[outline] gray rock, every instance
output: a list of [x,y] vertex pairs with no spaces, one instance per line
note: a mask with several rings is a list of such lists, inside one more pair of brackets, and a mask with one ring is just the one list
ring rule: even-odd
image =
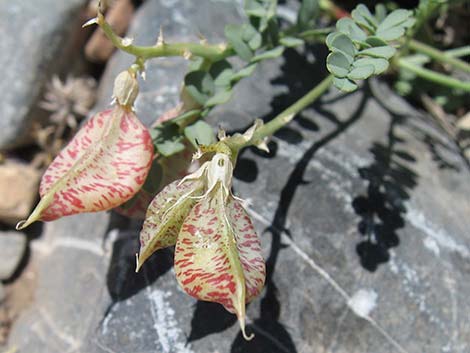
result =
[[33,303],[16,321],[10,333],[10,345],[16,345],[26,352],[63,352],[68,351],[87,352],[78,349],[89,331],[95,330],[101,319],[101,310],[107,306],[106,271],[109,260],[109,253],[102,245],[102,238],[106,231],[110,216],[105,212],[66,218],[50,223],[45,224],[42,236],[31,244],[31,260],[36,267],[38,281]]
[[10,278],[14,273],[21,261],[24,255],[26,248],[27,243],[26,238],[26,234],[14,231],[9,231],[7,232],[0,232],[0,280],[6,280]]
[[[32,244],[33,258],[38,262],[38,283],[36,303],[23,313],[12,329],[10,343],[27,352],[147,353],[280,352],[390,353],[399,351],[412,353],[465,352],[469,351],[470,325],[467,314],[470,310],[470,238],[468,169],[445,137],[430,125],[430,120],[380,84],[374,84],[346,97],[333,90],[312,108],[305,111],[272,139],[270,155],[250,148],[243,152],[238,161],[234,186],[236,194],[251,201],[250,211],[260,234],[268,269],[266,287],[261,296],[248,306],[249,328],[257,336],[248,343],[242,339],[235,318],[218,305],[196,301],[182,292],[174,277],[171,249],[157,252],[138,274],[133,273],[138,243],[139,224],[120,222],[106,214],[82,215],[66,218],[45,226],[43,237]],[[292,50],[287,51],[282,59],[263,63],[253,77],[240,82],[233,101],[215,111],[212,118],[232,129],[243,129],[256,117],[269,118],[301,96],[324,75],[322,49],[313,48],[317,61],[310,60]],[[147,1],[140,10],[133,27],[142,37],[156,33],[158,25],[147,26],[146,18],[156,22],[179,18],[198,23],[190,1],[162,1]],[[159,109],[150,81],[152,77],[166,77],[162,65],[166,58],[148,66],[149,99],[139,101],[141,112]],[[165,99],[177,100],[177,89],[184,70],[170,65],[168,72],[180,72],[173,82],[165,80]],[[214,17],[229,15],[223,4],[200,1],[197,11],[210,13]],[[107,72],[116,72],[127,67],[118,53]],[[105,101],[110,87],[102,90]]]
[[39,113],[35,106],[40,98],[41,91],[46,81],[54,73],[59,73],[64,64],[70,57],[66,53],[73,41],[70,35],[81,25],[80,8],[88,1],[82,0],[42,0],[38,1],[1,1],[0,6],[0,69],[0,94],[2,98],[2,104],[0,108],[0,150],[18,145],[26,141],[32,119],[36,119]]

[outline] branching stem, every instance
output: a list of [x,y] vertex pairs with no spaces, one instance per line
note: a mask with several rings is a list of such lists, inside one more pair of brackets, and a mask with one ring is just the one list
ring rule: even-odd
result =
[[397,62],[398,67],[410,71],[419,77],[438,84],[449,87],[461,89],[467,92],[470,92],[470,82],[464,82],[446,75],[438,73],[434,71],[415,65],[409,61],[401,57]]
[[409,48],[414,51],[424,54],[437,61],[442,63],[446,63],[451,65],[456,68],[461,70],[467,73],[470,73],[470,65],[464,61],[459,59],[454,56],[423,43],[413,39],[410,39],[407,43]]
[[103,15],[99,12],[96,22],[101,28],[114,45],[116,47],[121,50],[137,57],[144,61],[150,58],[161,57],[180,56],[188,58],[195,57],[201,57],[214,62],[230,56],[234,53],[231,47],[225,44],[213,45],[202,43],[166,43],[163,41],[153,46],[138,46],[128,43],[128,39],[120,37],[115,33],[110,25],[106,21]]

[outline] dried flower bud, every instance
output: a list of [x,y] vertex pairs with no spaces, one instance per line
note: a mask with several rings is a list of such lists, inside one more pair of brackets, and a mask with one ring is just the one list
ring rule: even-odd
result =
[[139,92],[139,87],[138,82],[134,74],[133,74],[127,70],[120,73],[116,78],[114,83],[113,96],[116,100],[118,104],[129,108],[132,107]]

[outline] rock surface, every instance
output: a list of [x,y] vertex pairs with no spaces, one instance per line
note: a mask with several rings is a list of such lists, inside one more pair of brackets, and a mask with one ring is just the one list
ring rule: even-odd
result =
[[37,198],[38,187],[40,179],[40,173],[34,168],[26,164],[10,161],[0,164],[0,195],[2,195],[0,202],[0,222],[14,225],[19,221],[27,218],[32,209]]
[[[429,120],[381,85],[374,84],[346,97],[333,90],[274,137],[269,155],[249,148],[239,158],[234,186],[236,194],[251,201],[250,211],[260,234],[268,270],[266,289],[246,310],[251,322],[247,329],[257,335],[250,343],[242,339],[235,318],[218,305],[195,301],[180,290],[173,274],[171,249],[157,252],[138,274],[134,273],[139,224],[130,223],[105,213],[74,216],[47,224],[42,238],[32,242],[32,254],[38,265],[38,285],[35,304],[20,317],[13,328],[9,343],[26,352],[148,353],[283,352],[316,353],[469,352],[470,324],[467,314],[470,310],[470,270],[469,171],[448,141],[429,125]],[[324,75],[322,50],[313,48],[318,61],[309,60],[290,49],[283,58],[260,65],[254,77],[241,81],[233,101],[217,110],[216,114],[230,130],[248,127],[255,117],[269,118],[301,96]],[[217,19],[214,32],[222,33],[222,22],[234,22],[238,16],[231,3],[200,1],[197,7],[190,1],[148,1],[140,9],[131,30],[139,33],[136,41],[153,37],[162,23],[169,38],[185,38],[202,20],[201,29],[210,24],[209,18]],[[165,59],[149,63],[143,96],[139,98],[137,109],[147,122],[176,102],[179,83],[183,74],[182,61]],[[132,60],[118,53],[110,64],[102,89],[102,102],[106,102],[110,94],[113,74],[125,68]]]
[[84,0],[42,0],[38,1],[0,1],[0,67],[0,91],[2,98],[2,103],[0,107],[0,150],[18,145],[26,141],[31,121],[37,118],[38,110],[34,107],[40,98],[41,91],[46,81],[53,73],[57,73],[66,58],[65,52],[72,41],[70,35],[74,29],[80,26],[80,8],[88,2]]
[[7,232],[0,232],[0,280],[6,280],[11,278],[21,261],[24,255],[26,248],[26,234],[14,231],[9,231]]

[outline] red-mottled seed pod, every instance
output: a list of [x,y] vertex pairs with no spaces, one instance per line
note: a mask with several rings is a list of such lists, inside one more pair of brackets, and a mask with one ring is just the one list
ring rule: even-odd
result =
[[149,171],[153,156],[153,146],[149,132],[132,111],[126,107],[117,104],[115,107],[97,114],[88,121],[54,160],[43,175],[40,186],[40,193],[41,199],[36,208],[26,221],[20,222],[16,228],[21,229],[38,220],[49,221],[57,219],[64,216],[81,213],[108,210],[118,206],[131,198],[138,192],[145,180]]

